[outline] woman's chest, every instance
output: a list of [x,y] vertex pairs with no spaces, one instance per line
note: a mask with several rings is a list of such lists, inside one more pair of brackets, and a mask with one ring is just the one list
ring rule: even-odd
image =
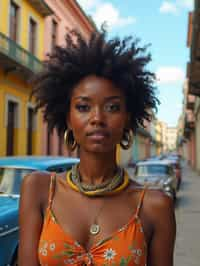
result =
[[143,230],[140,220],[135,218],[134,215],[126,224],[112,232],[105,232],[110,230],[107,224],[108,223],[100,222],[101,229],[98,236],[89,236],[89,234],[82,234],[85,229],[84,221],[77,218],[79,221],[79,226],[75,226],[74,229],[77,229],[79,233],[75,231],[66,231],[66,228],[63,228],[54,217],[52,213],[51,213],[48,220],[44,226],[40,241],[39,250],[39,255],[43,262],[48,263],[48,265],[55,265],[53,264],[49,264],[49,255],[51,262],[55,260],[63,265],[63,261],[66,265],[70,265],[70,261],[74,265],[145,265],[147,248]]
[[[122,197],[118,197],[110,199],[98,199],[88,200],[83,198],[79,199],[72,197],[70,201],[66,199],[67,204],[63,205],[64,199],[55,198],[52,208],[52,212],[55,218],[58,225],[65,233],[69,234],[83,246],[88,250],[95,243],[97,243],[103,239],[106,239],[114,235],[123,228],[132,223],[134,228],[135,217],[137,208],[138,197],[136,195],[135,200],[126,195]],[[146,235],[148,225],[138,217],[139,225],[136,226],[141,230],[144,231],[144,235]]]

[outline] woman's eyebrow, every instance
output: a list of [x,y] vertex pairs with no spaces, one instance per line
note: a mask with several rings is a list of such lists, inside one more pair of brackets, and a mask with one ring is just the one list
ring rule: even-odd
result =
[[[85,96],[77,96],[75,97],[74,98],[74,99],[78,99],[87,101],[91,101],[93,99],[91,97]],[[121,99],[121,96],[117,95],[113,95],[115,96],[109,96],[104,98],[106,101],[116,99]]]
[[73,98],[77,100],[78,99],[88,101],[92,100],[90,99],[92,98],[85,96],[77,96]]
[[113,96],[105,97],[105,100],[112,100],[117,99],[121,99],[121,96],[117,95]]

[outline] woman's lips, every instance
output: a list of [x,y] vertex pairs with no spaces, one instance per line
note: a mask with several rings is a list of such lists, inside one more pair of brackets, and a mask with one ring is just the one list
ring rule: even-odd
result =
[[98,140],[103,140],[108,137],[108,133],[102,132],[93,132],[89,134],[88,135],[88,136],[90,139],[100,141]]
[[95,140],[102,140],[106,138],[107,136],[106,135],[98,134],[92,134],[94,135],[90,135],[89,138]]

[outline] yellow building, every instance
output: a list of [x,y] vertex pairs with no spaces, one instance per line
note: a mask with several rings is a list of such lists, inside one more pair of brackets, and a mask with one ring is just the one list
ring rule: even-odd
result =
[[4,0],[0,2],[0,126],[1,130],[0,135],[0,156],[11,155],[40,154],[41,113],[33,114],[34,103],[29,100],[31,85],[29,81],[33,74],[40,70],[42,66],[41,60],[44,54],[43,50],[44,40],[44,21],[45,17],[53,13],[43,0]]
[[156,154],[159,155],[162,153],[162,137],[163,139],[162,135],[163,131],[162,133],[163,130],[162,126],[162,122],[157,119],[156,118],[155,125],[155,131],[156,147]]

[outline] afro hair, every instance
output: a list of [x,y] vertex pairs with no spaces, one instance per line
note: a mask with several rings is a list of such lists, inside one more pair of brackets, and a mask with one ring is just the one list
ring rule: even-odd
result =
[[156,90],[155,83],[155,75],[146,69],[146,65],[151,61],[151,55],[146,52],[148,46],[142,47],[137,46],[139,42],[137,38],[128,37],[121,40],[117,37],[108,41],[106,31],[102,29],[101,31],[92,33],[88,42],[83,38],[80,33],[74,30],[66,34],[65,43],[64,47],[56,46],[52,54],[48,54],[48,58],[44,63],[44,69],[33,78],[33,87],[32,96],[34,96],[36,101],[36,110],[42,107],[44,114],[44,120],[47,122],[50,129],[56,128],[61,135],[67,128],[66,119],[70,106],[70,99],[73,88],[84,78],[90,75],[94,75],[111,80],[116,86],[122,90],[125,96],[127,110],[130,114],[130,128],[135,132],[138,127],[144,127],[144,120],[151,120],[153,111],[157,109],[158,100],[155,94]]

